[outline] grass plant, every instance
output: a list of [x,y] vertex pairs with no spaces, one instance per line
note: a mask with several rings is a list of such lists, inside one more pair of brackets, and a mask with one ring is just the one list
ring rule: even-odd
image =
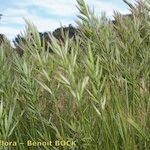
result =
[[[18,146],[0,146],[1,150],[58,150],[150,150],[150,53],[150,17],[149,12],[150,4],[148,2],[141,2],[136,6],[131,6],[125,1],[130,7],[130,11],[132,12],[133,18],[127,18],[123,20],[118,12],[113,13],[117,23],[113,24],[104,16],[97,18],[83,0],[77,0],[80,13],[77,23],[80,30],[80,34],[76,36],[76,40],[70,39],[65,35],[65,41],[62,45],[52,36],[52,43],[48,45],[53,49],[54,53],[49,53],[41,43],[39,35],[36,27],[27,21],[27,27],[25,33],[27,39],[23,46],[24,54],[21,58],[7,43],[2,45],[0,49],[0,141],[16,141]],[[76,146],[57,146],[53,144],[50,146],[27,146],[27,140],[36,141],[46,141],[67,140],[76,141]],[[32,37],[28,35],[32,32]]]

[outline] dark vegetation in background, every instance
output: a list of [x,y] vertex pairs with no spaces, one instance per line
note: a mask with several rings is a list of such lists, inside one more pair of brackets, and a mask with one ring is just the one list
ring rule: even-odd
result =
[[[75,40],[75,36],[80,34],[80,29],[73,27],[71,24],[67,27],[61,27],[56,29],[52,32],[39,32],[40,40],[41,40],[41,44],[42,46],[45,45],[46,50],[50,51],[48,52],[53,52],[53,51],[49,46],[48,48],[48,43],[51,43],[51,36],[52,36],[58,40],[58,42],[64,42],[64,38],[66,35],[70,38],[74,38],[72,39]],[[21,56],[23,55],[23,49],[22,45],[25,44],[26,40],[25,37],[19,34],[18,34],[13,41],[13,42],[15,46],[14,50]],[[124,20],[128,18],[133,18],[132,14],[127,14],[125,15],[121,15],[122,20]],[[4,39],[7,39],[4,34],[0,34],[0,44],[1,46],[4,41]],[[117,24],[117,20],[115,19],[116,20],[112,20],[111,23],[113,23],[115,25]],[[32,35],[31,36],[32,38]]]
[[[45,49],[49,51],[49,52],[53,52],[53,51],[49,46],[48,48],[48,43],[51,43],[51,36],[55,37],[59,42],[64,42],[64,36],[68,34],[68,37],[71,38],[75,38],[75,36],[77,33],[77,29],[71,25],[67,26],[69,27],[61,27],[56,29],[52,32],[45,32],[43,33],[39,32],[39,35],[41,42],[42,47],[44,45],[45,45]],[[13,42],[16,48],[17,53],[21,56],[23,55],[23,51],[22,44],[25,44],[25,37],[21,36],[22,35],[17,35]],[[32,39],[33,34],[29,35]]]
[[[69,38],[71,38],[75,39],[75,35],[77,34],[78,29],[74,27],[71,25],[67,26],[69,27],[61,27],[56,29],[52,32],[45,32],[43,33],[39,32],[40,39],[41,41],[41,45],[45,45],[47,51],[47,44],[48,42],[51,43],[51,36],[55,37],[59,42],[64,42],[64,36],[68,35]],[[23,55],[23,50],[22,45],[27,43],[26,42],[25,37],[20,35],[21,34],[18,34],[13,41],[13,43],[14,43],[16,52],[21,56]],[[3,39],[7,39],[5,35],[4,34],[0,34],[0,45],[2,45],[3,44],[5,40]],[[49,46],[49,52],[53,52],[51,48]],[[30,36],[32,37],[32,33]]]
[[[0,139],[12,141],[17,141],[17,143],[22,143],[30,139],[40,141],[70,139],[78,144],[74,147],[66,147],[46,146],[30,147],[31,149],[74,150],[133,150],[150,150],[150,123],[150,103],[149,99],[150,91],[150,70],[149,66],[150,62],[150,18],[149,14],[150,4],[148,8],[141,3],[138,7],[134,8],[131,6],[131,14],[124,17],[118,12],[114,13],[115,22],[110,21],[104,15],[100,19],[96,18],[86,5],[83,0],[77,0],[80,13],[77,28],[74,29],[78,31],[73,37],[68,35],[70,39],[61,32],[70,27],[63,28],[59,28],[52,32],[39,33],[36,26],[27,21],[26,29],[22,35],[18,35],[16,46],[22,50],[23,57],[19,57],[16,52],[17,48],[12,49],[3,38],[0,50],[0,111]],[[10,149],[21,150],[25,150],[30,148],[25,144],[18,144],[17,147],[2,147],[2,150]],[[53,53],[48,53],[51,49]]]
[[1,46],[4,41],[5,39],[6,38],[4,34],[0,34],[0,44]]
[[[57,39],[58,42],[62,42],[62,44],[65,40],[65,36],[68,36],[69,38],[73,38],[73,40],[75,40],[75,36],[78,35],[79,37],[80,30],[77,26],[77,28],[73,26],[71,24],[67,27],[61,27],[56,29],[52,32],[48,31],[49,32],[39,32],[39,35],[41,42],[42,47],[44,45],[46,50],[50,51],[48,52],[53,52],[53,51],[48,45],[49,42],[51,45],[51,36],[52,36]],[[26,40],[24,34],[23,36],[19,34],[18,34],[13,41],[13,42],[15,46],[14,50],[21,56],[23,55],[23,49],[22,45],[25,44],[26,44]],[[133,20],[133,14],[131,14],[121,15],[120,13],[120,17],[122,21],[127,20],[125,19],[129,19]],[[0,44],[1,46],[4,42],[5,41],[9,42],[4,34],[0,34]],[[119,19],[118,21],[116,17],[115,20],[110,21],[110,23],[114,24],[114,29],[116,25],[117,26],[120,21]],[[141,14],[140,15],[140,16],[144,17]],[[30,36],[32,37],[32,32]],[[138,15],[140,14],[136,14]]]

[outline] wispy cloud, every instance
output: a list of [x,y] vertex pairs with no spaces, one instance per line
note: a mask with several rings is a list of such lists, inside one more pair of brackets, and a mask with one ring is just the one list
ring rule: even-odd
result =
[[98,16],[100,16],[102,12],[105,12],[107,17],[109,17],[113,16],[114,10],[116,10],[123,14],[129,13],[129,9],[128,11],[127,7],[123,1],[119,0],[106,0],[108,1],[104,0],[94,0],[90,1],[92,0],[87,0],[88,3],[91,9],[94,9],[95,14]]
[[[6,1],[0,0],[0,9],[4,15],[2,19],[2,23],[0,26],[0,33],[4,33],[10,38],[11,38],[21,31],[24,28],[25,24],[23,17],[24,18],[31,20],[37,27],[39,31],[48,31],[53,30],[61,25],[59,24],[62,23],[62,25],[75,24],[75,20],[77,19],[77,14],[79,13],[76,7],[77,3],[76,0],[24,0],[20,0]],[[127,13],[128,12],[127,8],[121,0],[85,0],[88,4],[90,8],[95,10],[95,14],[100,17],[101,13],[101,12],[105,12],[108,17],[112,16],[114,10],[117,10],[123,13]]]
[[1,27],[1,33],[6,35],[10,40],[14,38],[14,34],[15,35],[20,33],[20,30],[16,28],[8,27]]
[[51,15],[52,14],[53,14],[57,16],[64,16],[66,17],[75,15],[77,12],[76,5],[75,7],[76,1],[74,0],[70,0],[72,1],[66,0],[50,0],[52,1],[46,0],[43,1],[39,0],[33,0],[32,2],[30,1],[28,1],[28,5],[30,5],[31,2],[32,4],[33,5],[34,5],[38,7],[40,7],[44,9],[47,9]]

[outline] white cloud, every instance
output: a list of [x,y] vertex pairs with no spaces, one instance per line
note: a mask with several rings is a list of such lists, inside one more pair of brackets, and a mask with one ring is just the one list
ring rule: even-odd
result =
[[18,17],[23,16],[29,15],[28,14],[27,10],[22,8],[18,9],[12,8],[7,9],[4,13],[7,17],[7,15],[10,17],[17,17],[20,16]]
[[68,17],[66,16],[72,16],[76,14],[77,12],[76,5],[75,7],[76,1],[77,0],[70,0],[72,1],[66,0],[34,0],[31,2],[32,1],[28,1],[28,5],[30,5],[30,3],[34,4],[35,6],[42,7],[46,9],[52,14],[62,16]]
[[[50,31],[52,31],[57,28],[61,26],[59,25],[68,26],[70,23],[74,25],[76,24],[72,21],[70,20],[65,20],[61,22],[61,21],[55,19],[51,19],[41,18],[37,16],[29,16],[31,17],[26,17],[26,19],[30,21],[35,25],[36,25],[37,29],[41,32]],[[24,31],[25,28],[25,20],[22,19],[22,25],[24,25],[24,26],[19,27],[15,28],[10,26],[4,26],[0,27],[0,33],[3,33],[4,34],[11,40],[18,34]]]
[[53,19],[49,18],[51,19],[47,18],[43,18],[36,16],[31,16],[27,18],[30,20],[35,24],[33,25],[36,25],[40,32],[41,30],[42,32],[45,31],[51,31],[57,28],[58,26],[59,28],[61,24],[64,26],[68,26],[70,23],[75,24],[72,20],[65,20]]
[[1,27],[1,33],[4,34],[11,34],[9,35],[19,33],[19,30],[11,27]]
[[12,40],[15,36],[17,34],[21,33],[19,29],[14,28],[10,27],[1,27],[0,29],[0,33],[5,34],[3,35],[7,35],[5,36],[10,40]]
[[[75,24],[75,22],[71,19],[67,19],[69,18],[73,18],[80,12],[78,12],[76,7],[77,3],[76,0],[26,0],[18,1],[20,0],[14,0],[14,1],[10,3],[14,6],[6,9],[5,8],[4,14],[5,14],[3,18],[2,19],[2,26],[0,26],[0,32],[5,34],[10,38],[11,38],[22,31],[25,24],[23,17],[27,18],[30,20],[37,26],[38,30],[42,32],[47,31],[51,31],[55,29],[60,26],[60,22],[61,24],[66,26],[70,24]],[[122,13],[128,13],[128,10],[124,8],[124,9],[119,8],[119,6],[114,1],[110,1],[86,0],[86,1],[90,7],[90,8],[94,8],[96,16],[100,16],[102,14],[100,13],[105,11],[107,16],[112,16],[114,10],[118,10]],[[47,12],[46,16],[42,17],[38,14],[43,14],[44,16],[43,12],[38,12],[38,7],[39,8],[44,11],[44,13]],[[29,10],[31,6],[35,13],[31,13],[27,10]],[[59,19],[57,18],[62,18],[63,19]],[[13,26],[16,25],[16,28]],[[53,14],[53,19],[52,17]]]
[[[16,24],[16,26],[19,25],[24,25],[24,21],[22,17],[12,17],[14,18],[5,17],[2,21],[1,25],[2,24],[3,25],[7,25]],[[1,27],[0,26],[0,28],[1,28]]]
[[123,14],[129,13],[128,9],[127,8],[121,9],[123,8],[119,8],[118,4],[117,6],[117,1],[116,3],[113,1],[100,1],[96,0],[90,1],[92,0],[87,0],[88,3],[90,8],[93,9],[94,7],[94,11],[97,16],[100,16],[102,12],[105,12],[107,17],[113,16],[114,10],[116,10]]

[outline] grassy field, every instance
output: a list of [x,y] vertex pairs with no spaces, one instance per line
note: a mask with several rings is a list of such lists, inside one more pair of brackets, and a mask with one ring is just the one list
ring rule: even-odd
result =
[[77,35],[75,40],[64,37],[66,42],[60,45],[53,37],[53,43],[48,45],[53,49],[54,53],[50,53],[46,51],[44,46],[42,46],[38,32],[35,26],[28,22],[25,34],[32,33],[32,37],[26,37],[26,44],[22,46],[24,50],[24,54],[21,58],[7,43],[1,46],[0,51],[0,146],[1,150],[150,150],[150,17],[148,11],[150,4],[146,3],[141,3],[133,8],[130,8],[134,18],[121,19],[119,13],[115,12],[116,23],[114,24],[108,20],[103,15],[100,19],[95,17],[83,0],[77,0],[80,13],[77,23],[80,30],[80,35]]

